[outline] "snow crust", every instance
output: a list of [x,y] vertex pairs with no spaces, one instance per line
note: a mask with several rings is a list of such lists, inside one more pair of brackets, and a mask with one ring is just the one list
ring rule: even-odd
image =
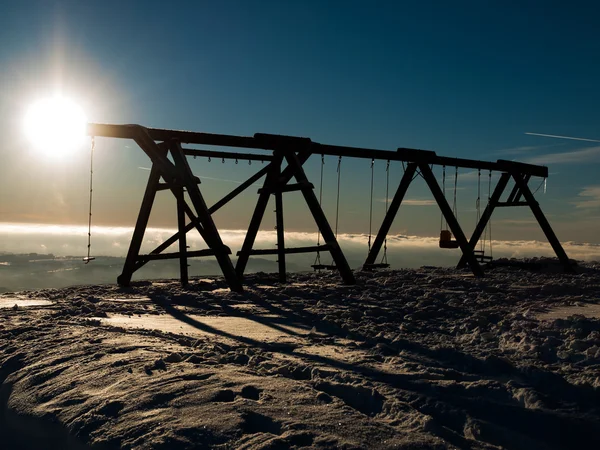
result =
[[[0,435],[19,448],[180,449],[207,448],[266,449],[293,448],[440,448],[523,449],[600,448],[600,319],[596,316],[600,301],[600,263],[581,263],[576,274],[561,274],[553,270],[500,267],[477,279],[467,271],[431,267],[357,274],[358,285],[342,286],[336,274],[290,274],[291,284],[279,286],[276,275],[259,273],[247,277],[247,293],[230,293],[222,279],[198,279],[184,290],[176,281],[138,282],[128,289],[115,286],[84,286],[19,293],[20,304],[0,310]],[[18,294],[4,294],[4,304]]]

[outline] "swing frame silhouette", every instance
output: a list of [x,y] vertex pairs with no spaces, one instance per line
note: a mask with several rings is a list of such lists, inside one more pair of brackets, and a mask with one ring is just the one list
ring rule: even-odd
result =
[[[403,148],[394,151],[321,144],[308,138],[258,133],[253,136],[240,136],[150,128],[139,125],[89,124],[88,136],[133,139],[150,159],[152,166],[122,273],[116,281],[122,286],[129,285],[134,272],[151,260],[179,259],[182,285],[189,283],[187,259],[193,257],[215,256],[229,288],[238,292],[243,291],[243,277],[250,256],[277,255],[280,282],[286,282],[286,254],[329,252],[344,283],[353,285],[356,280],[303,167],[312,154],[408,163],[365,261],[365,267],[373,266],[410,185],[417,175],[421,175],[432,193],[462,254],[457,267],[469,267],[475,276],[484,276],[484,271],[476,256],[476,246],[495,209],[499,207],[529,206],[565,271],[573,272],[571,263],[528,185],[532,177],[548,178],[548,167],[504,160],[494,162],[439,156],[434,151]],[[432,170],[435,165],[501,172],[499,180],[470,238],[466,237]],[[210,207],[206,204],[200,188],[200,179],[194,175],[187,161],[188,156],[267,162],[265,166]],[[263,177],[263,182],[235,267],[230,257],[232,251],[223,242],[212,217],[214,213]],[[283,193],[300,191],[325,243],[314,246],[292,248],[286,247],[283,208]],[[162,190],[170,191],[176,200],[178,231],[148,254],[139,253],[156,194]],[[275,197],[277,243],[275,249],[254,249],[254,243],[271,195]],[[197,230],[207,244],[208,249],[189,251],[185,235],[193,229]],[[202,145],[268,151],[272,153],[264,154],[185,148],[181,144]],[[499,201],[512,178],[514,186],[506,201]],[[179,252],[165,253],[166,249],[177,242],[179,246]]]

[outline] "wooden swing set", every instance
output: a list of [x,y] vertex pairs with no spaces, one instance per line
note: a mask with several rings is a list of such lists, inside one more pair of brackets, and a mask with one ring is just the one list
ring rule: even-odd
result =
[[[496,207],[529,206],[565,270],[573,271],[569,260],[528,185],[532,177],[547,178],[547,167],[502,160],[491,162],[439,156],[433,151],[399,148],[393,151],[321,144],[306,138],[258,133],[253,136],[238,136],[149,128],[137,125],[88,124],[89,136],[131,139],[151,158],[152,166],[123,270],[117,280],[120,285],[128,285],[134,272],[152,260],[176,259],[180,261],[181,283],[186,285],[189,281],[187,259],[191,257],[215,256],[226,281],[233,291],[243,291],[243,276],[250,256],[277,255],[280,282],[286,282],[286,254],[316,253],[313,270],[337,270],[345,284],[355,284],[355,277],[337,241],[342,157],[371,159],[371,172],[368,253],[362,269],[371,270],[389,267],[387,260],[387,236],[410,184],[418,175],[424,179],[440,208],[443,221],[440,236],[440,248],[460,248],[462,253],[458,267],[469,267],[476,276],[484,275],[481,263],[491,260],[482,247],[477,251],[477,245],[488,229],[491,250],[490,218]],[[187,160],[187,156],[267,162],[265,166],[210,207],[206,204],[200,188],[200,179],[193,174]],[[211,215],[263,177],[264,179],[245,238],[234,265],[230,257],[232,251],[223,242]],[[316,246],[286,248],[283,208],[283,193],[301,192],[319,231]],[[176,200],[178,231],[148,254],[141,254],[140,249],[156,194],[161,191],[170,191]],[[474,231],[468,241],[457,219],[456,196],[459,168],[478,169],[478,220]],[[335,228],[331,227],[322,208],[324,159],[325,155],[338,157]],[[386,161],[386,187],[385,216],[377,233],[372,240],[374,165],[377,160]],[[271,196],[275,197],[276,233],[276,248],[254,249],[255,240]],[[303,167],[312,154],[321,154],[320,187],[318,199]],[[388,203],[390,178],[389,173],[390,161],[402,161],[404,172],[392,200]],[[489,170],[488,202],[482,214],[479,210],[481,170]],[[445,168],[455,167],[453,206],[449,204],[445,195]],[[216,146],[266,151],[271,153],[247,153],[191,148],[183,148],[183,144]],[[194,229],[198,231],[208,249],[188,251],[186,234]],[[499,201],[511,178],[515,184],[506,202]],[[441,188],[432,169],[435,164],[444,168]],[[501,173],[498,183],[490,196],[492,171]],[[322,252],[330,252],[331,264],[322,264]],[[169,253],[164,251],[177,242],[180,251]],[[90,184],[90,229],[87,237],[91,236],[91,188]],[[383,255],[380,263],[375,262],[383,246]]]

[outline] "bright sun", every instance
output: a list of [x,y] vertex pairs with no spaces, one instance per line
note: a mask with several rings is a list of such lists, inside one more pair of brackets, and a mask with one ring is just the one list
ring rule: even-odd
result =
[[51,157],[59,157],[67,155],[81,147],[85,139],[87,119],[81,107],[74,102],[64,97],[57,96],[42,100],[33,104],[26,113],[24,127],[26,135],[36,148]]

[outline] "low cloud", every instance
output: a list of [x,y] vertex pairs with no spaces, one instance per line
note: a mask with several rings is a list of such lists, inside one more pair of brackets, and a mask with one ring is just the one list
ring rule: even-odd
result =
[[535,156],[527,159],[524,162],[532,164],[539,164],[543,165],[558,164],[587,163],[595,163],[600,162],[600,146],[593,146],[584,148],[574,151],[548,154]]
[[558,144],[549,145],[527,146],[520,146],[508,148],[500,149],[489,154],[491,155],[518,155],[527,154],[532,152],[536,152],[544,149],[566,145],[563,142]]
[[[437,204],[435,200],[433,199],[403,199],[402,204],[402,206],[436,206]],[[387,199],[384,198],[376,200],[379,202],[385,203]],[[392,202],[393,198],[389,198],[388,200],[387,198],[388,204]]]
[[594,209],[600,208],[600,186],[590,186],[583,189],[578,195],[581,199],[579,199],[573,203],[576,208],[585,209],[595,208]]
[[[57,256],[81,256],[87,253],[87,227],[80,226],[15,224],[0,224],[0,252],[20,254],[27,253],[53,254]],[[455,264],[460,256],[460,250],[450,250],[440,249],[438,245],[438,237],[427,237],[400,235],[393,235],[387,237],[388,256],[389,262],[395,267],[419,267],[423,265],[450,266]],[[133,231],[131,227],[92,227],[92,255],[99,256],[125,257]],[[493,257],[515,257],[554,256],[552,249],[548,242],[532,241],[495,241],[493,243]],[[337,238],[351,266],[357,269],[364,261],[368,252],[368,234],[342,234]],[[562,243],[569,257],[582,260],[600,260],[600,248],[599,244],[568,242]],[[149,252],[173,235],[175,230],[156,228],[147,228],[141,252]],[[317,234],[313,232],[285,232],[286,247],[304,247],[317,245]],[[232,258],[236,258],[236,253],[241,247],[246,235],[246,230],[221,230],[222,241],[232,249]],[[253,248],[275,248],[276,238],[276,231],[259,231]],[[309,254],[289,255],[289,262],[309,269],[315,257],[314,253]],[[207,247],[197,232],[192,231],[186,235],[191,251]],[[588,188],[596,196],[591,201],[600,202],[600,186]],[[330,259],[329,252],[324,252],[323,258]],[[178,251],[176,244],[167,251]],[[524,220],[521,224],[525,225],[530,222]]]
[[[82,264],[81,256],[86,253],[87,237],[87,228],[50,225],[46,226],[40,225],[0,224],[0,292],[50,288],[87,284],[113,284],[121,272],[133,229],[118,227],[97,227],[93,228],[92,253],[96,258],[91,264]],[[401,235],[394,235],[387,238],[387,260],[392,268],[414,268],[424,266],[455,266],[461,255],[460,250],[439,249],[438,237],[425,237]],[[548,242],[523,241],[493,241],[493,258],[519,258],[535,256],[553,256],[553,252]],[[338,239],[350,266],[357,270],[363,264],[368,252],[368,236],[364,234],[341,234]],[[134,280],[170,279],[179,277],[179,260],[167,260],[150,262],[134,274]],[[600,260],[600,244],[564,242],[563,246],[569,257],[579,260]],[[215,258],[191,258],[189,262],[189,272],[191,276],[210,277],[221,273]],[[286,259],[288,272],[311,271],[311,265],[315,263],[315,253],[287,255]],[[257,256],[250,258],[245,272],[277,272],[276,256]],[[173,234],[173,230],[149,228],[145,236],[142,252],[147,253]],[[285,236],[287,247],[314,246],[317,242],[316,233],[289,232]],[[246,235],[245,230],[223,230],[221,234],[223,241],[231,247],[233,263],[237,259],[236,255]],[[276,231],[260,231],[257,236],[254,248],[275,248]],[[188,243],[192,250],[206,247],[196,232],[189,232]],[[321,263],[328,264],[333,261],[329,252],[321,252]],[[492,254],[489,244],[484,247],[486,255]],[[177,251],[176,246],[168,251]],[[383,258],[380,253],[377,263]]]

